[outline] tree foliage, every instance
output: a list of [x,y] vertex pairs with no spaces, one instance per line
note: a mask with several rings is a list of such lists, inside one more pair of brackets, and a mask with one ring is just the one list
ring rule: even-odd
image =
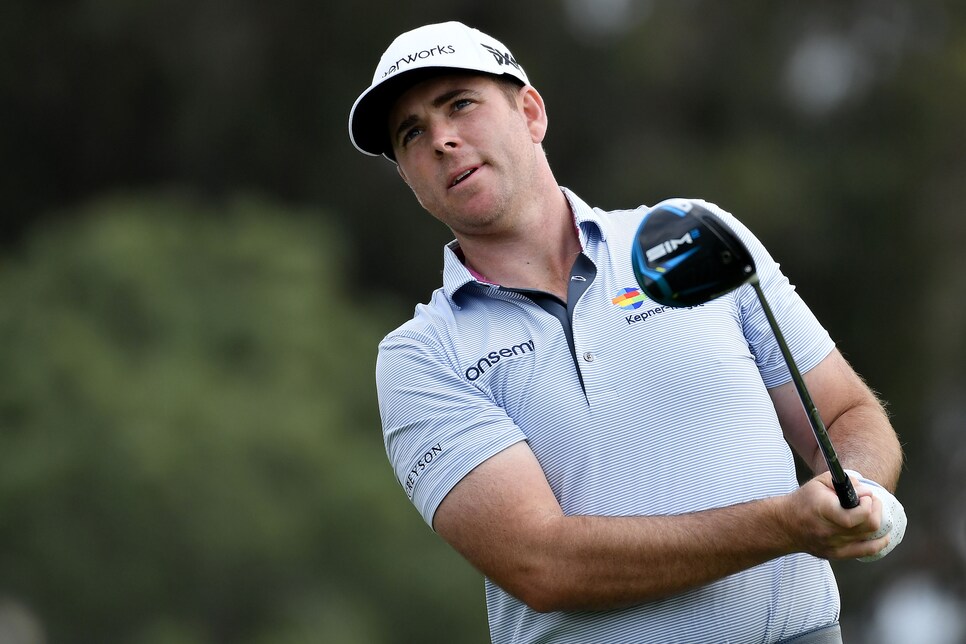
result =
[[[5,341],[0,371],[0,592],[21,598],[47,627],[52,641],[154,642],[398,642],[409,602],[438,603],[459,616],[483,610],[458,592],[451,593],[451,562],[406,503],[383,456],[371,374],[381,327],[372,290],[345,291],[340,233],[316,212],[287,211],[250,198],[215,206],[183,197],[121,198],[95,201],[65,224],[39,232],[0,273],[0,335]],[[455,580],[472,575],[457,562]]]

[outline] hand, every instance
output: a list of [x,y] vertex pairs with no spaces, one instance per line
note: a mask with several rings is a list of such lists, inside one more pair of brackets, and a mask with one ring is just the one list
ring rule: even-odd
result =
[[875,554],[858,558],[859,561],[866,562],[875,561],[884,557],[892,551],[903,539],[907,523],[907,519],[903,507],[894,495],[877,483],[864,477],[858,472],[851,470],[846,471],[854,479],[870,489],[873,495],[880,500],[882,507],[882,518],[880,528],[869,539],[876,539],[888,535],[890,540],[885,547]]
[[785,517],[787,534],[792,540],[791,549],[827,559],[848,559],[874,556],[889,545],[888,535],[875,536],[882,528],[882,502],[872,491],[872,487],[858,482],[855,487],[860,501],[859,506],[849,509],[843,508],[833,487],[830,474],[826,472],[811,480],[787,497],[785,505],[789,512]]

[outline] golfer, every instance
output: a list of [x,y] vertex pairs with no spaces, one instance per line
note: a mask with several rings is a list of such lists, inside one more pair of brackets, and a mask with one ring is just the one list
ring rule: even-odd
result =
[[[443,285],[411,318],[380,343],[376,377],[386,450],[401,487],[429,525],[484,575],[491,639],[497,643],[607,644],[653,642],[841,642],[839,594],[828,559],[880,558],[897,545],[906,521],[893,494],[902,465],[901,449],[881,403],[849,365],[758,240],[728,212],[699,200],[734,228],[755,257],[759,278],[844,465],[852,471],[860,506],[843,510],[785,364],[754,291],[748,285],[701,306],[672,310],[647,299],[636,285],[630,260],[633,235],[649,207],[610,212],[592,207],[556,181],[542,147],[549,123],[547,106],[512,53],[496,39],[454,21],[406,31],[391,43],[349,115],[350,138],[359,151],[391,160],[423,208],[449,228],[455,239],[444,248]],[[799,486],[792,449],[813,469],[815,477]]]

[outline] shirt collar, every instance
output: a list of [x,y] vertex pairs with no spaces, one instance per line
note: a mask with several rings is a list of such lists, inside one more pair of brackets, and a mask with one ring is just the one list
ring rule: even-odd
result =
[[[468,284],[473,283],[486,285],[487,283],[478,281],[462,262],[458,242],[454,240],[444,246],[443,292],[453,305],[458,307],[454,299],[456,293]],[[592,225],[598,230],[601,240],[606,240],[607,224],[600,211],[591,207],[568,188],[560,187],[567,199],[574,217],[574,221],[578,231],[581,247],[586,249],[588,231],[585,228],[584,224]]]

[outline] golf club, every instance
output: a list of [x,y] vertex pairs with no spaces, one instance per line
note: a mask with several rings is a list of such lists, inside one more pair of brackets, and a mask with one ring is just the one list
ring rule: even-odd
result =
[[709,210],[695,203],[682,199],[661,203],[645,216],[638,228],[632,247],[632,267],[638,283],[648,297],[661,304],[673,307],[687,307],[706,303],[745,284],[752,285],[782,353],[818,444],[823,454],[832,477],[834,487],[843,508],[857,507],[859,501],[852,484],[839,461],[823,421],[812,399],[759,283],[754,261],[749,250],[726,224]]

